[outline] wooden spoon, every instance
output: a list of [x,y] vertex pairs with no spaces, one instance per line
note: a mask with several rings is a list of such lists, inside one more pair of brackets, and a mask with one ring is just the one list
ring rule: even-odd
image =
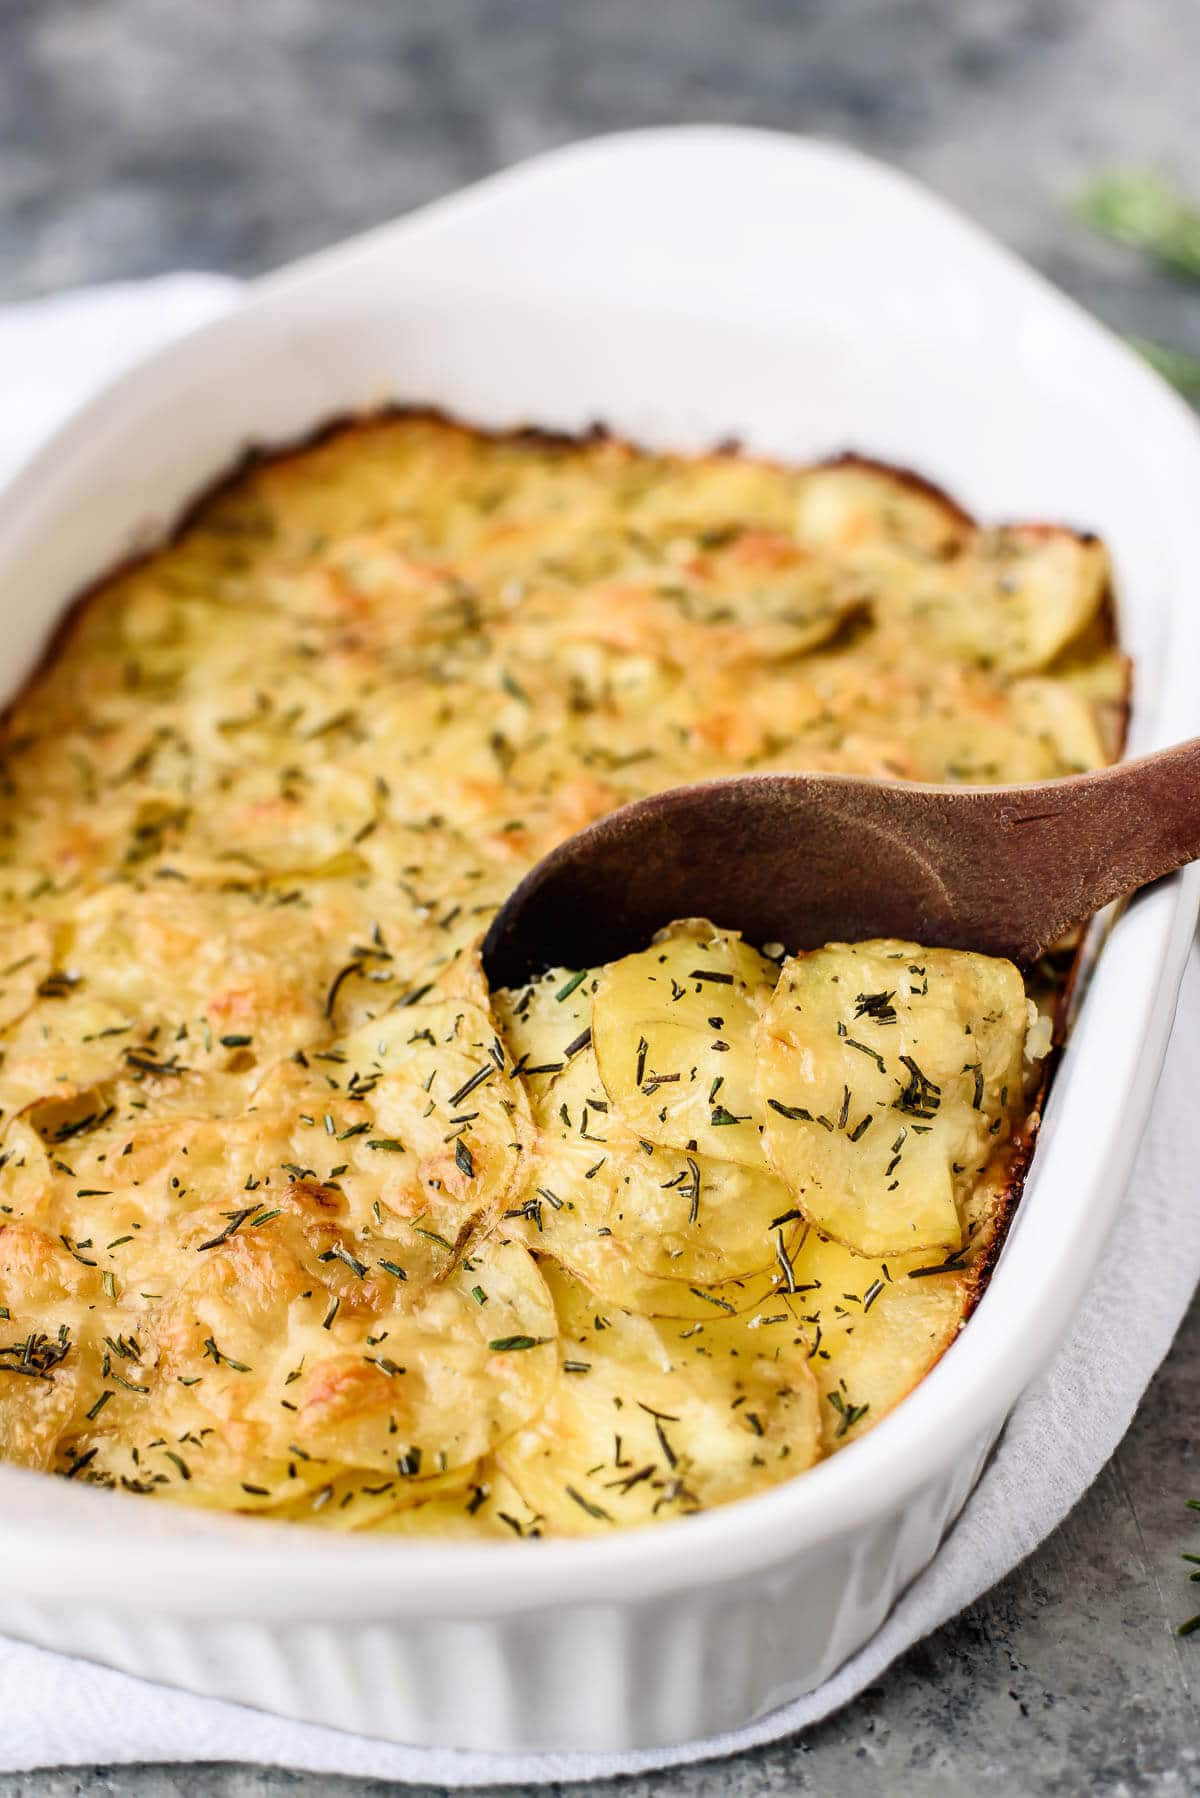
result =
[[753,774],[674,788],[622,807],[563,842],[531,870],[501,907],[484,941],[484,966],[492,986],[514,986],[550,966],[593,966],[645,946],[658,928],[675,918],[700,917],[741,932],[752,945],[779,944],[792,952],[836,941],[899,936],[929,947],[961,947],[1029,963],[1103,906],[1200,856],[1200,737],[1162,752],[1088,774],[1023,786],[949,787],[864,779],[836,774]]

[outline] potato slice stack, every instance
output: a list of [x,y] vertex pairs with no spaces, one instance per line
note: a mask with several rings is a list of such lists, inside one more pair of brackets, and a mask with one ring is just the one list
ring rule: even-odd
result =
[[[0,1236],[0,1272],[50,1279],[69,1293],[62,1330],[64,1379],[43,1380],[55,1346],[9,1306],[13,1330],[28,1329],[27,1377],[0,1382],[0,1433],[12,1441],[22,1414],[7,1415],[33,1379],[64,1412],[74,1462],[95,1481],[224,1509],[264,1511],[353,1526],[469,1488],[478,1464],[504,1437],[538,1416],[553,1393],[557,1332],[553,1303],[534,1259],[499,1226],[530,1140],[529,1108],[488,1013],[462,997],[398,1007],[315,1049],[258,1068],[247,1108],[226,1118],[146,1117],[145,1095],[171,1081],[177,1108],[194,1101],[200,1076],[151,1047],[129,1054],[111,1048],[109,1077],[96,1088],[30,1106],[9,1128],[13,1195],[36,1221],[7,1222]],[[90,1199],[106,1197],[111,1237],[101,1242],[84,1232]]]
[[530,1090],[536,1146],[509,1222],[540,1259],[554,1299],[562,1348],[556,1389],[540,1417],[508,1438],[497,1453],[504,1476],[552,1533],[586,1533],[704,1507],[790,1476],[870,1428],[922,1378],[959,1331],[976,1291],[974,1271],[1004,1214],[1036,1077],[1025,1058],[1029,1006],[1018,970],[994,958],[889,941],[830,946],[777,963],[701,919],[671,925],[648,949],[596,971],[557,970],[497,1003],[510,1054]]

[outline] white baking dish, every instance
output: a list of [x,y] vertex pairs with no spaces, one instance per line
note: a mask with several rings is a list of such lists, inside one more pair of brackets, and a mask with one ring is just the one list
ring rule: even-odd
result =
[[[985,517],[1054,517],[1102,532],[1116,556],[1124,640],[1137,661],[1134,749],[1200,732],[1200,437],[1188,412],[1119,343],[964,221],[899,175],[832,146],[741,130],[693,129],[621,136],[557,153],[256,285],[242,308],[136,368],[69,423],[0,496],[0,678],[10,691],[27,671],[65,601],[91,578],[168,527],[185,501],[251,443],[287,442],[332,416],[392,398],[438,404],[480,423],[580,427],[597,418],[651,443],[698,447],[735,433],[754,449],[802,460],[847,447],[916,466]],[[820,1682],[875,1629],[959,1510],[1018,1393],[1046,1363],[1072,1317],[1117,1207],[1156,1079],[1198,897],[1192,873],[1145,893],[1119,920],[1093,974],[1058,1078],[1029,1185],[998,1269],[965,1334],[913,1396],[866,1438],[788,1486],[695,1519],[597,1541],[467,1546],[332,1537],[249,1520],[210,1518],[0,1467],[0,1629],[175,1684],[398,1741],[488,1748],[628,1749],[729,1729]]]

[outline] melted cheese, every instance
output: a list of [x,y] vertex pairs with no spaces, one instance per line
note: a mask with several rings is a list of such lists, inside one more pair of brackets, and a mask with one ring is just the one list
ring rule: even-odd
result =
[[[841,1326],[803,1270],[837,1253],[787,1191],[800,1150],[743,1123],[712,1127],[710,1055],[677,1108],[633,1104],[642,1029],[615,1038],[603,980],[490,999],[474,951],[493,909],[531,864],[566,835],[624,801],[685,781],[756,768],[810,767],[938,780],[1033,779],[1097,764],[1112,752],[1124,670],[1107,643],[1104,551],[1061,530],[980,531],[935,493],[864,463],[792,470],[736,456],[654,457],[615,442],[490,438],[430,417],[402,416],[361,425],[252,470],[207,502],[174,543],[102,585],[78,610],[4,727],[0,825],[0,1453],[27,1466],[163,1497],[349,1526],[524,1534],[649,1519],[756,1489],[867,1427],[822,1344]],[[969,1281],[955,1272],[924,1281],[929,1328],[897,1349],[896,1301],[872,1303],[855,1344],[873,1422],[943,1348],[970,1303]],[[625,1375],[683,1404],[672,1464],[647,1411],[626,1440],[655,1470],[633,1484],[618,1446],[608,1500],[595,1496],[588,1441]],[[618,1075],[604,1175],[589,1174],[568,1120],[610,1065]],[[953,1199],[974,1255],[1004,1209],[1004,1166]],[[730,1038],[739,1118],[750,1113],[752,979]],[[599,1063],[573,1065],[595,1005]],[[587,1294],[620,1316],[610,1342],[593,1322]],[[568,1363],[603,1362],[591,1398]]]

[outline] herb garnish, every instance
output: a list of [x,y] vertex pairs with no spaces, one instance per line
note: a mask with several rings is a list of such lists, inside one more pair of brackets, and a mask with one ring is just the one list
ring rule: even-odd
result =
[[870,1408],[869,1404],[855,1405],[844,1399],[840,1391],[834,1390],[826,1395],[830,1404],[838,1414],[840,1420],[834,1438],[840,1438],[866,1415]]
[[590,1516],[597,1520],[610,1523],[614,1521],[611,1515],[600,1506],[587,1499],[572,1485],[566,1484],[564,1488],[568,1496]]
[[0,1371],[45,1380],[50,1379],[54,1369],[66,1359],[72,1348],[69,1326],[62,1324],[55,1339],[42,1332],[31,1332],[23,1342],[16,1342],[0,1349]]
[[838,1024],[838,1033],[848,1048],[852,1048],[873,1060],[881,1072],[886,1072],[886,1066],[883,1058],[879,1053],[863,1043],[850,1037],[847,1033],[844,1025]]
[[[1200,1611],[1177,1626],[1176,1635],[1184,1639],[1200,1631]],[[1200,1554],[1185,1552],[1180,1556],[1185,1562],[1195,1566],[1198,1570],[1189,1575],[1190,1581],[1200,1583]],[[1185,1502],[1188,1509],[1200,1512],[1200,1499],[1189,1499]]]
[[855,1018],[867,1017],[881,1025],[895,1024],[898,1015],[892,1003],[895,994],[894,990],[869,994],[860,993],[855,1000]]
[[799,1121],[814,1122],[812,1112],[801,1106],[789,1106],[771,1097],[766,1101],[770,1108],[783,1117],[792,1121]]
[[901,1055],[899,1059],[909,1072],[909,1078],[897,1099],[893,1102],[894,1108],[921,1119],[929,1119],[935,1116],[941,1104],[941,1087],[927,1077],[910,1055]]

